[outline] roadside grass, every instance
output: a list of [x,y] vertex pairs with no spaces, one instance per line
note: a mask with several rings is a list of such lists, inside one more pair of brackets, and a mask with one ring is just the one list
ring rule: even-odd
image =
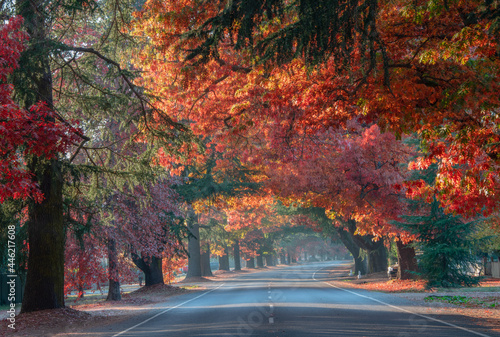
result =
[[424,298],[425,302],[443,302],[466,307],[471,308],[485,308],[494,309],[500,307],[500,298],[497,296],[491,296],[478,298],[466,296],[458,295],[442,295],[444,296],[436,295],[432,295]]
[[102,294],[99,292],[97,292],[93,294],[85,294],[85,296],[81,298],[78,298],[77,295],[68,295],[65,299],[65,305],[71,307],[78,305],[94,304],[95,303],[103,301],[106,299],[107,295],[106,293]]
[[461,292],[465,291],[470,292],[500,292],[500,287],[476,286],[478,287],[474,287],[464,288],[466,287],[460,288],[436,288],[435,291],[438,292]]
[[[141,287],[137,289],[126,290],[122,290],[122,303],[156,302],[173,295],[193,291],[201,287],[197,285],[173,286],[165,284],[148,287]],[[83,298],[78,298],[76,294],[66,296],[65,301],[66,306],[74,309],[87,308],[91,306],[96,306],[107,305],[107,289],[102,293],[99,291],[89,294],[85,294]]]

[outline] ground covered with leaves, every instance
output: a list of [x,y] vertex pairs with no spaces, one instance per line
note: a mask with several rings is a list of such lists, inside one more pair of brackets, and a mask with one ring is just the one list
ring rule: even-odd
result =
[[160,285],[148,287],[143,287],[133,292],[123,295],[121,301],[112,301],[86,299],[81,300],[74,305],[69,305],[73,301],[68,301],[66,308],[46,310],[23,314],[16,317],[15,326],[15,331],[9,328],[7,320],[2,320],[0,324],[0,336],[10,336],[10,335],[31,337],[35,336],[39,337],[46,336],[64,335],[70,333],[87,329],[95,326],[114,323],[125,320],[143,310],[149,310],[151,304],[158,303],[163,301],[172,296],[183,294],[204,289],[203,287],[188,284],[180,286]]

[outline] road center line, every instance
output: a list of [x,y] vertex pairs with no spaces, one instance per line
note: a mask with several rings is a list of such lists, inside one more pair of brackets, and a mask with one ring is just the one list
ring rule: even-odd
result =
[[459,329],[479,336],[486,337],[491,337],[491,336],[474,331],[454,324],[450,323],[431,317],[421,314],[416,313],[406,309],[393,305],[387,303],[369,296],[363,295],[353,291],[343,288],[334,285],[325,281],[321,281],[315,278],[316,273],[320,271],[321,269],[313,273],[312,278],[317,281],[324,283],[332,287],[355,295],[361,297],[366,298],[379,303],[398,310],[412,314],[419,317],[433,321]]
[[163,314],[181,306],[185,304],[195,300],[212,292],[224,285],[224,283],[223,283],[211,290],[205,292],[191,299],[181,303],[175,306],[165,310],[141,322],[131,327],[116,334],[111,337],[114,337],[119,336],[135,328],[140,326],[149,321]]

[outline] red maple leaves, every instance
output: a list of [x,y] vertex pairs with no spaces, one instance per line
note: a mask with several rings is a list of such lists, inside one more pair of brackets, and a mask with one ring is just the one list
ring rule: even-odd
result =
[[50,159],[65,151],[75,139],[74,129],[64,124],[57,122],[55,113],[42,102],[27,109],[18,106],[11,97],[13,88],[8,82],[9,75],[18,67],[18,59],[23,48],[23,44],[27,39],[27,35],[20,30],[22,18],[18,17],[11,20],[0,28],[0,73],[0,180],[2,184],[0,191],[0,203],[7,198],[24,198],[31,197],[38,201],[43,198],[36,185],[31,178],[31,174],[26,168],[26,157],[32,155]]

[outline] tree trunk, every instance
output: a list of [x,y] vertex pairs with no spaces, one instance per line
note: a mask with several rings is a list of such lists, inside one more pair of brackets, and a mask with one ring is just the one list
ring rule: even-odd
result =
[[[365,262],[359,255],[359,253],[358,253],[358,256],[354,258],[355,266],[354,274],[357,275],[361,274],[362,275],[366,275],[367,273],[367,266]],[[358,248],[358,252],[361,249],[359,248]]]
[[188,240],[188,270],[186,278],[197,277],[202,277],[201,266],[200,240],[199,228],[199,224],[197,220],[193,211],[188,214],[187,222],[188,228],[192,235],[189,235]]
[[274,255],[266,255],[265,258],[266,262],[266,266],[275,266],[274,259]]
[[351,219],[345,222],[350,236],[353,243],[362,249],[366,250],[368,258],[367,265],[368,263],[367,269],[368,273],[374,273],[382,271],[386,271],[388,266],[387,250],[384,245],[382,240],[374,241],[374,237],[370,235],[365,235],[363,236],[356,234],[356,229],[357,229],[355,220]]
[[140,258],[137,254],[133,253],[131,254],[134,264],[144,273],[145,279],[145,287],[150,286],[158,284],[164,284],[162,268],[162,258],[154,256],[150,257],[146,256],[141,256]]
[[120,282],[112,279],[109,279],[109,285],[108,294],[106,300],[107,301],[117,301],[121,300]]
[[361,275],[365,275],[367,270],[366,269],[366,265],[360,255],[360,248],[352,239],[350,233],[346,231],[342,228],[337,228],[337,231],[342,242],[352,255],[354,259],[355,266],[354,274],[357,275],[361,272]]
[[203,253],[201,253],[201,260],[200,258],[201,264],[201,276],[213,276],[210,265],[210,245],[207,241],[207,243],[205,243],[205,249]]
[[250,257],[246,259],[246,268],[253,268],[251,269],[255,268],[255,259],[252,257]]
[[84,298],[85,294],[85,291],[84,286],[82,282],[79,282],[78,285],[78,292],[77,299],[79,299]]
[[145,286],[150,286],[158,284],[164,284],[162,268],[162,258],[157,257],[153,256],[149,265],[148,272],[144,271],[145,277]]
[[398,279],[404,280],[413,279],[417,276],[413,273],[418,271],[417,261],[415,254],[415,250],[411,243],[407,244],[403,244],[400,239],[396,241],[398,257]]
[[60,163],[55,160],[48,162],[40,162],[35,158],[31,163],[32,171],[37,173],[35,178],[38,182],[40,189],[44,196],[44,200],[40,203],[31,203],[29,207],[28,220],[28,231],[29,251],[27,276],[21,312],[30,312],[39,310],[59,308],[64,307],[64,236],[65,231],[63,217],[62,183],[63,179],[61,174]]
[[[65,233],[63,217],[63,199],[62,195],[63,181],[61,170],[61,164],[58,159],[46,160],[42,158],[28,158],[28,166],[45,199],[40,203],[30,202],[27,225],[29,247],[28,268],[21,312],[27,312],[64,307],[64,247]],[[23,1],[19,15],[24,17],[26,30],[36,47],[31,46],[24,52],[26,65],[30,67],[33,75],[29,79],[32,83],[33,96],[23,102],[24,106],[28,107],[39,101],[45,102],[49,108],[53,109],[52,80],[48,51],[41,52],[32,50],[44,45],[47,38],[46,25],[44,14],[45,2],[40,0]],[[34,59],[30,59],[30,55],[35,55]]]
[[264,266],[263,259],[262,255],[259,254],[259,256],[258,254],[256,258],[257,262],[257,267],[259,268],[263,268]]
[[367,252],[368,258],[368,273],[375,273],[385,271],[387,271],[388,265],[388,261],[387,250],[383,243],[383,240],[377,241],[376,249],[370,250]]
[[240,271],[241,269],[240,251],[239,246],[239,240],[235,240],[234,249],[234,253],[235,271]]
[[224,255],[219,257],[219,270],[223,270],[228,271],[230,270],[229,263],[229,254],[227,246],[224,249]]
[[116,242],[113,238],[108,238],[107,246],[108,250],[108,263],[109,285],[108,293],[106,301],[116,301],[121,300],[121,296],[119,276],[118,265],[118,256],[116,246]]
[[286,255],[284,252],[280,254],[280,264],[287,264],[287,260]]

